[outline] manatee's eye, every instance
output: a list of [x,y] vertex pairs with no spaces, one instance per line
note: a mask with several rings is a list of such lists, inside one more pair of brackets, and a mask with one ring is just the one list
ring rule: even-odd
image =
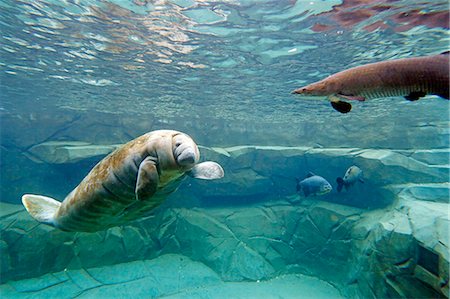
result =
[[178,140],[175,144],[175,147],[179,147],[181,144],[180,140],[179,142]]

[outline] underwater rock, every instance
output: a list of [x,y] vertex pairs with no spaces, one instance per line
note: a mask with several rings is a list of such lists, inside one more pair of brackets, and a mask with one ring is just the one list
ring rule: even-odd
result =
[[7,243],[3,240],[0,240],[0,264],[2,268],[2,272],[10,271],[12,266],[11,265],[11,261],[9,253],[9,247]]
[[[225,220],[234,215],[233,211],[224,208],[220,210],[215,210],[209,215],[202,210],[196,210],[177,209],[176,211],[178,218],[176,228],[177,233],[176,236],[180,245],[180,249],[196,259],[201,261],[213,268],[226,280],[232,281],[265,279],[272,276],[274,272],[273,268],[260,254],[245,243],[245,241],[240,239],[241,232],[225,225],[222,221],[229,222]],[[249,230],[252,226],[249,223],[265,223],[258,221],[258,214],[246,215],[250,216],[246,226]],[[248,232],[242,232],[242,236],[246,236]]]
[[[443,182],[448,174],[449,168],[449,163],[446,165],[429,165],[422,162],[418,161],[411,157],[414,151],[401,151],[401,152],[382,149],[378,150],[368,149],[366,150],[362,150],[361,153],[356,156],[355,162],[359,165],[361,169],[376,169],[376,172],[371,172],[374,179],[388,183],[413,182]],[[440,151],[438,150],[438,155],[440,155]]]
[[[384,206],[392,202],[393,191],[398,192],[394,187],[390,189],[389,185],[414,183],[419,184],[440,183],[448,181],[448,173],[450,169],[449,157],[444,149],[412,150],[346,148],[326,148],[247,145],[249,146],[219,147],[202,147],[202,160],[207,159],[218,161],[226,171],[225,177],[211,186],[200,181],[181,184],[181,189],[189,186],[189,191],[199,203],[212,204],[225,200],[232,202],[249,202],[262,201],[274,196],[287,196],[296,193],[295,178],[304,178],[307,173],[312,171],[328,180],[336,188],[335,181],[350,165],[357,165],[365,174],[365,183],[343,194],[333,193],[323,199],[334,202],[342,202],[359,207],[370,207]],[[22,196],[21,190],[46,190],[57,198],[63,198],[71,189],[63,190],[62,177],[74,183],[82,179],[93,164],[95,159],[80,159],[112,150],[116,145],[82,145],[78,143],[70,145],[70,142],[47,142],[31,148],[27,155],[37,161],[46,161],[47,163],[32,163],[6,151],[5,162],[13,171],[3,176],[5,184],[10,184],[11,188],[1,190],[1,197],[14,202]],[[25,165],[21,168],[16,167],[13,160]],[[361,201],[357,196],[365,193],[365,200]],[[49,180],[57,183],[49,185]],[[20,182],[20,189],[16,182]],[[33,176],[33,181],[29,180]]]
[[[449,248],[448,230],[450,222],[446,213],[448,204],[414,200],[408,192],[399,193],[398,202],[391,207],[374,210],[364,210],[312,199],[307,199],[294,204],[284,201],[275,201],[253,206],[204,208],[171,208],[167,205],[156,211],[153,215],[124,227],[116,227],[99,233],[66,233],[35,222],[22,210],[2,202],[0,219],[2,224],[1,241],[2,260],[1,271],[2,282],[39,276],[48,273],[69,269],[70,279],[61,274],[63,281],[49,280],[49,283],[62,284],[70,280],[79,279],[84,281],[85,276],[96,278],[85,280],[85,284],[97,289],[96,283],[101,283],[105,290],[128,277],[143,280],[144,269],[133,272],[124,268],[121,275],[109,277],[106,270],[87,270],[92,268],[157,257],[165,254],[176,253],[182,254],[211,268],[220,279],[228,281],[266,280],[281,274],[302,273],[315,276],[338,285],[350,284],[345,288],[346,295],[382,297],[387,294],[398,296],[411,296],[410,283],[429,286],[413,290],[424,297],[445,294],[447,286],[439,283],[448,280]],[[160,289],[145,290],[160,295]],[[10,288],[12,282],[1,288]],[[49,259],[48,251],[53,253]]]
[[[299,273],[313,275],[339,285],[347,284],[348,296],[373,297],[409,297],[415,292],[425,297],[446,293],[447,286],[438,282],[448,280],[449,243],[448,236],[449,218],[442,213],[448,210],[448,174],[449,162],[444,149],[414,150],[264,146],[250,146],[202,148],[203,159],[213,159],[223,165],[226,173],[225,178],[210,186],[197,181],[186,180],[180,187],[180,192],[170,196],[166,204],[145,219],[95,234],[73,234],[56,231],[38,224],[25,214],[21,206],[0,204],[0,217],[2,261],[0,278],[2,282],[39,276],[49,272],[58,272],[66,268],[75,269],[96,267],[158,257],[162,254],[179,253],[201,262],[215,271],[223,280],[236,281],[270,279],[280,274]],[[365,182],[346,192],[328,194],[320,198],[301,198],[295,194],[295,178],[313,170],[332,182],[349,166],[357,164],[365,172]],[[59,164],[65,170],[77,171],[83,160],[72,164]],[[410,284],[424,286],[411,291],[407,289]],[[48,258],[47,252],[54,252],[57,258]],[[33,176],[33,166],[46,164],[33,164],[28,175]],[[188,189],[190,196],[181,196]]]
[[450,204],[450,196],[449,198],[450,191],[450,185],[449,181],[444,183],[415,184],[390,185],[390,188],[399,193],[400,198],[404,196],[426,201],[438,202]]
[[245,244],[240,242],[236,247],[231,258],[226,277],[227,280],[235,281],[238,280],[250,280],[254,281],[258,280],[265,279],[272,277],[275,272],[275,270],[266,259],[253,249]]
[[[441,149],[434,150],[421,151],[409,150],[373,149],[349,148],[324,148],[261,146],[240,146],[240,147],[204,149],[206,156],[211,155],[224,166],[227,172],[225,178],[215,184],[215,188],[208,188],[199,182],[193,182],[192,186],[197,197],[204,203],[218,204],[216,202],[223,200],[234,203],[251,201],[258,197],[260,202],[271,196],[286,196],[295,194],[295,178],[302,178],[311,171],[325,178],[335,186],[336,177],[340,177],[347,167],[354,164],[359,166],[365,172],[365,183],[341,194],[331,193],[322,199],[332,202],[341,203],[358,207],[378,207],[390,204],[395,194],[401,191],[395,185],[412,183],[419,184],[429,184],[447,182],[450,162],[445,160]],[[440,164],[427,164],[424,160],[432,162],[438,161]],[[364,193],[364,201],[360,198]]]
[[94,145],[84,142],[70,141],[72,142],[64,141],[48,141],[32,147],[24,154],[33,161],[39,163],[61,164],[64,163],[73,163],[83,159],[98,156],[102,156],[108,154],[120,146],[121,145]]
[[[10,215],[16,220],[1,230],[1,239],[5,244],[5,256],[10,262],[1,266],[3,282],[8,280],[39,276],[45,273],[60,271],[66,268],[76,269],[115,264],[135,260],[156,257],[161,254],[178,252],[204,263],[213,269],[225,280],[233,281],[269,279],[279,273],[284,273],[293,266],[309,260],[319,254],[321,258],[309,272],[315,275],[322,275],[323,269],[332,265],[344,266],[343,260],[332,261],[334,246],[342,245],[342,254],[351,247],[343,230],[350,227],[353,222],[354,211],[338,210],[336,206],[312,201],[308,204],[314,203],[310,209],[306,206],[294,206],[284,203],[276,203],[263,207],[252,207],[201,209],[165,208],[157,211],[154,215],[133,223],[129,226],[119,227],[96,233],[67,233],[36,223],[23,210],[17,214],[9,214],[1,218],[1,222],[8,223]],[[317,225],[306,219],[319,216],[322,212],[329,215],[324,218],[335,221],[327,227],[332,230],[326,233],[332,241],[328,245],[327,237],[312,229]],[[57,258],[49,258],[46,252],[53,252]],[[9,205],[2,203],[7,211]],[[325,252],[323,256],[319,252]]]
[[283,275],[267,281],[247,282],[223,282],[214,271],[201,263],[193,261],[184,255],[167,254],[152,260],[137,261],[109,266],[97,267],[79,270],[66,270],[62,272],[52,273],[35,278],[18,281],[11,281],[0,286],[0,293],[8,298],[24,298],[29,295],[38,298],[52,298],[61,296],[73,298],[122,298],[126,297],[141,298],[225,298],[249,298],[257,296],[263,298],[292,298],[301,294],[306,297],[323,299],[330,298],[343,298],[338,289],[328,283],[317,278],[299,274],[293,275]]
[[415,150],[410,157],[418,161],[431,165],[446,165],[450,164],[450,148],[449,149],[445,149],[423,150]]
[[16,221],[17,220],[15,216],[17,214],[23,214],[23,206],[19,205],[8,204],[0,202],[0,208],[1,206],[0,213],[0,217],[1,221],[0,222],[0,230],[4,230],[13,225]]
[[[227,196],[234,197],[232,196],[241,197],[255,197],[270,193],[274,187],[274,184],[269,177],[262,176],[253,170],[251,169],[242,169],[242,170],[231,172],[227,172],[227,176],[221,181],[217,182],[212,190],[206,190],[202,193],[206,193],[211,197],[223,197]],[[194,182],[199,186],[205,184],[202,182]],[[200,191],[199,188],[194,188]]]
[[[2,145],[6,147],[19,148],[24,149],[45,141],[59,133],[65,134],[73,123],[77,121],[80,117],[78,112],[64,113],[58,113],[54,111],[37,111],[35,104],[34,107],[32,111],[26,111],[24,108],[21,113],[13,112],[2,112],[1,116],[3,124],[9,124],[7,125],[2,125]],[[39,126],[39,130],[35,129]]]
[[441,284],[449,280],[449,227],[448,204],[422,201],[414,199],[405,193],[401,196],[394,207],[380,211],[367,212],[363,217],[364,220],[357,224],[352,232],[355,239],[354,252],[352,264],[356,265],[349,277],[351,282],[357,282],[361,297],[397,297],[408,298],[412,297],[429,298],[445,297],[448,292],[448,284]]
[[40,298],[47,297],[51,298],[58,297],[62,294],[66,297],[97,298],[114,298],[131,296],[137,298],[153,298],[176,293],[191,289],[193,285],[199,288],[220,284],[221,280],[214,271],[200,263],[195,262],[184,256],[178,255],[165,255],[153,260],[137,261],[109,266],[89,268],[82,270],[66,270],[61,272],[48,274],[41,277],[18,281],[13,281],[0,286],[0,292],[7,297],[20,297],[32,294]]
[[309,212],[310,218],[323,236],[324,236],[328,239],[330,238],[338,240],[341,239],[347,239],[351,236],[349,235],[354,223],[358,221],[363,211],[359,209],[340,205],[321,202],[317,202]]

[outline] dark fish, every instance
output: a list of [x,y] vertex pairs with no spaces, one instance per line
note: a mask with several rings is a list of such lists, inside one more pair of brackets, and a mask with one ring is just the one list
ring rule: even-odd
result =
[[315,96],[327,96],[330,101],[333,108],[342,113],[348,113],[352,108],[351,104],[342,100],[352,100],[363,101],[367,99],[400,96],[404,96],[407,100],[414,101],[429,94],[436,95],[449,100],[449,51],[437,55],[421,57],[409,58],[386,61],[368,64],[352,68],[339,72],[319,81],[293,91],[296,94]]
[[323,195],[330,192],[332,190],[332,186],[331,185],[327,180],[320,176],[318,176],[310,172],[306,177],[306,178],[301,181],[299,180],[301,179],[296,178],[297,182],[297,192],[303,191],[303,192],[305,196],[306,197],[310,195]]
[[337,190],[339,192],[341,192],[343,187],[345,187],[347,191],[350,186],[353,186],[356,182],[360,181],[358,182],[364,183],[362,170],[360,168],[356,166],[352,166],[347,169],[347,170],[343,178],[339,177],[336,179],[337,185],[338,183]]

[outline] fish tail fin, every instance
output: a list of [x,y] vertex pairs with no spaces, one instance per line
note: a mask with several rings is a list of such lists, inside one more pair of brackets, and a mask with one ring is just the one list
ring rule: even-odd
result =
[[42,223],[48,224],[54,226],[55,226],[54,218],[55,214],[58,210],[61,205],[61,202],[49,197],[38,195],[26,194],[22,196],[22,202],[28,212],[33,218]]
[[339,177],[336,179],[337,185],[338,183],[337,187],[337,191],[340,192],[341,192],[344,185],[344,180],[340,177]]

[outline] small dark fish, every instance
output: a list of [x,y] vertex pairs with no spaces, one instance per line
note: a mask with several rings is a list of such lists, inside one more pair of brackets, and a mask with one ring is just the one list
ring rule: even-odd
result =
[[352,166],[347,169],[343,178],[339,177],[336,179],[337,185],[338,183],[337,190],[340,193],[342,189],[345,185],[346,190],[357,182],[360,181],[358,182],[364,183],[362,170],[358,167],[356,166]]
[[291,92],[295,94],[314,96],[326,96],[330,101],[333,108],[342,113],[347,113],[352,109],[352,105],[343,100],[351,100],[364,101],[368,99],[399,96],[404,96],[407,100],[414,101],[429,94],[436,95],[449,100],[449,51],[437,55],[411,58],[399,59],[368,64],[351,68],[332,75],[322,80],[297,89]]
[[332,186],[331,185],[327,180],[320,176],[318,176],[310,172],[306,177],[306,178],[301,181],[299,180],[301,179],[296,178],[297,182],[297,187],[296,185],[297,192],[303,191],[303,193],[306,197],[310,195],[323,195],[328,193],[332,190]]

